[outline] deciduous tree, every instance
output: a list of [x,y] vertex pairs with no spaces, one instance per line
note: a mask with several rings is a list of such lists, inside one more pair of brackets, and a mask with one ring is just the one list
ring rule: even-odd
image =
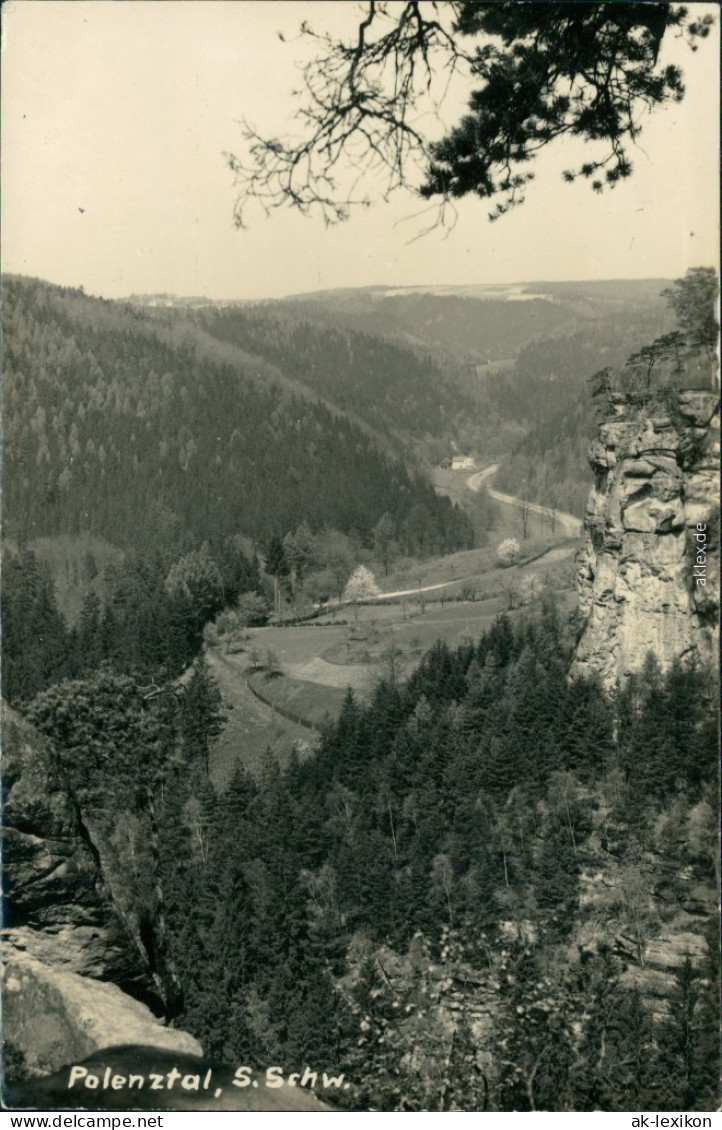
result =
[[353,573],[346,585],[343,594],[343,599],[355,603],[360,601],[371,600],[379,596],[380,592],[373,573],[370,569],[360,564]]
[[512,565],[518,558],[520,550],[519,543],[514,538],[507,538],[497,547],[497,557],[501,564],[506,565]]
[[194,617],[199,627],[223,605],[223,586],[220,571],[206,544],[199,550],[186,554],[175,563],[168,572],[165,582],[165,588],[169,595],[190,601]]

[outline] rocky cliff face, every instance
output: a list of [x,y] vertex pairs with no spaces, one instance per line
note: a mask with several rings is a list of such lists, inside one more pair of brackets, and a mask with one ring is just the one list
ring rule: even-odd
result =
[[717,818],[714,806],[704,799],[691,806],[681,795],[658,814],[647,830],[646,844],[613,853],[602,849],[603,831],[610,813],[602,806],[597,816],[597,826],[583,847],[584,859],[579,876],[579,907],[573,938],[579,954],[605,943],[622,962],[622,983],[631,989],[638,989],[655,1019],[663,1018],[668,1012],[675,993],[676,976],[688,958],[700,977],[708,974],[709,945],[716,932],[717,911]]
[[159,1004],[147,966],[113,907],[94,844],[61,779],[48,743],[10,709],[3,708],[3,897],[3,1036],[23,1072],[31,1075],[50,1071],[105,1046],[134,1042],[196,1054],[201,1051],[193,1037],[161,1026],[144,1000],[152,1006]]
[[585,544],[579,556],[580,607],[586,621],[573,668],[574,673],[599,673],[609,689],[641,669],[648,652],[654,653],[663,669],[679,656],[713,659],[719,597],[718,550],[719,394],[705,390],[689,390],[677,393],[664,407],[642,409],[621,395],[612,400],[613,416],[605,421],[589,455],[596,479],[585,516]]
[[3,706],[2,728],[3,736],[2,788],[3,792],[3,889],[5,894],[3,943],[39,960],[86,977],[113,980],[134,994],[152,1001],[153,989],[145,964],[129,942],[112,907],[94,846],[59,774],[48,743],[12,710]]
[[[238,1091],[232,1084],[234,1069],[202,1059],[201,1045],[188,1033],[162,1025],[144,1001],[159,1006],[153,981],[104,864],[102,842],[73,802],[48,743],[13,711],[3,707],[3,867],[4,927],[2,931],[3,1100],[7,1108],[199,1110],[241,1110],[322,1112],[330,1109],[302,1089]],[[106,1075],[126,1082],[130,1071],[148,1080],[152,1071],[166,1079],[171,1070],[184,1081],[171,1090],[107,1090]],[[82,1064],[90,1082],[69,1097],[69,1065]],[[212,1097],[192,1081],[207,1076],[215,1081]]]

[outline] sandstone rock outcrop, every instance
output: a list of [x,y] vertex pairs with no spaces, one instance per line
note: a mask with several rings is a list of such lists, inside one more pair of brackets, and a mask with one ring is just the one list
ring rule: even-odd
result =
[[202,1055],[202,1049],[195,1039],[187,1033],[162,1026],[146,1006],[130,997],[113,984],[90,979],[56,967],[52,967],[16,950],[8,954],[5,962],[3,992],[3,1025],[5,1038],[22,1057],[28,1074],[49,1073],[66,1064],[79,1062],[98,1050],[124,1043],[135,1043],[193,1055]]
[[[641,408],[620,395],[613,400],[614,415],[601,426],[599,440],[592,445],[589,458],[596,477],[585,517],[585,543],[579,557],[580,606],[585,622],[572,673],[598,673],[610,689],[641,669],[650,650],[664,669],[677,657],[696,656],[705,661],[713,659],[719,596],[718,552],[719,396],[715,391],[691,389],[669,398],[666,406]],[[704,559],[704,574],[699,573],[700,548]]]
[[49,1072],[110,1045],[133,1043],[198,1055],[202,1050],[192,1036],[163,1026],[143,1001],[155,1006],[159,1003],[145,961],[118,917],[108,890],[94,843],[62,779],[49,744],[11,709],[3,706],[3,920],[2,939],[3,975],[2,993],[4,1042],[23,1072],[31,1076]]
[[3,705],[3,753],[2,768],[3,824],[2,828],[4,909],[2,939],[5,953],[14,948],[55,966],[84,976],[111,980],[151,1003],[156,998],[145,964],[123,929],[112,906],[93,844],[56,767],[49,744],[11,709]]
[[[580,871],[579,912],[573,940],[579,951],[594,951],[601,944],[610,947],[622,964],[621,983],[631,989],[638,989],[655,1018],[665,1017],[674,998],[677,974],[688,958],[699,975],[707,967],[710,927],[716,921],[716,886],[712,867],[694,856],[685,840],[671,841],[665,851],[665,836],[670,834],[669,812],[657,829],[656,842],[640,853],[634,863],[620,861],[600,849],[593,837],[586,845],[587,864]],[[702,814],[701,828],[712,841],[715,821],[711,809]],[[701,804],[688,812],[687,822],[700,824]],[[681,803],[676,815],[685,809]]]

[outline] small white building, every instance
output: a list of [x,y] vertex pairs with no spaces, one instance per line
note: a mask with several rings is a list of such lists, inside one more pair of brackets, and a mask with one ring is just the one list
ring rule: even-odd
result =
[[473,470],[475,467],[475,460],[470,456],[453,456],[451,463],[451,469],[460,471],[467,470]]

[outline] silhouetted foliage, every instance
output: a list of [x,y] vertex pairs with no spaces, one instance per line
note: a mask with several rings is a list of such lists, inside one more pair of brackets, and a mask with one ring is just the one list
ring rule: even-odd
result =
[[[489,218],[495,219],[521,200],[534,173],[530,168],[537,154],[560,137],[582,138],[591,154],[579,168],[566,171],[563,179],[588,178],[598,193],[631,175],[630,146],[640,137],[640,111],[683,99],[684,87],[680,67],[659,62],[661,42],[671,29],[683,30],[693,47],[708,34],[713,16],[694,17],[682,6],[665,3],[480,3],[458,0],[442,5],[414,3],[393,4],[369,0],[354,38],[340,40],[302,24],[301,32],[319,41],[323,53],[304,68],[304,83],[298,116],[306,130],[298,142],[263,136],[244,122],[247,155],[227,158],[240,188],[234,216],[241,227],[249,201],[257,200],[266,211],[288,203],[306,213],[316,210],[329,222],[345,219],[354,204],[368,203],[368,192],[356,182],[370,170],[380,175],[384,197],[400,187],[412,187],[424,197],[441,197],[443,203],[470,194],[485,199],[500,198]],[[466,75],[472,88],[466,113],[441,141],[428,140],[422,108],[444,93],[444,85],[456,70]],[[358,172],[349,191],[342,171],[345,164]]]

